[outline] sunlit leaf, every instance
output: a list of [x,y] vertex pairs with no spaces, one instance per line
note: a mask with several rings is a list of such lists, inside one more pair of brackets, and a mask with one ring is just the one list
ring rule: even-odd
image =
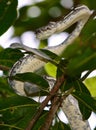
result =
[[56,73],[57,67],[54,65],[50,63],[47,63],[44,67],[46,71],[49,76],[56,77]]
[[96,77],[91,77],[93,78],[87,78],[84,82],[86,86],[87,86],[91,93],[93,97],[96,97]]

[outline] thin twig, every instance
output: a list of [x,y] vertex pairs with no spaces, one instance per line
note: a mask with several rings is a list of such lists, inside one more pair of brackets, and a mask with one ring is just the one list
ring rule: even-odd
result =
[[62,100],[61,97],[54,97],[54,100],[51,107],[46,119],[44,124],[43,125],[40,129],[41,130],[49,130],[49,129],[51,125],[56,112],[57,112],[58,109],[61,104]]
[[32,119],[29,123],[27,128],[25,129],[27,130],[31,130],[33,127],[35,123],[39,118],[43,110],[48,103],[49,101],[56,93],[57,92],[64,81],[65,79],[64,75],[61,76],[61,77],[57,79],[55,85],[54,86],[47,97],[46,98],[42,103],[39,108],[35,115],[34,115]]
[[57,112],[58,109],[61,105],[63,100],[65,100],[67,96],[73,92],[74,88],[73,87],[71,88],[65,93],[64,94],[64,95],[56,97],[56,95],[52,100],[52,104],[48,114],[45,122],[41,128],[39,129],[42,130],[49,130],[49,129],[51,125],[56,112]]

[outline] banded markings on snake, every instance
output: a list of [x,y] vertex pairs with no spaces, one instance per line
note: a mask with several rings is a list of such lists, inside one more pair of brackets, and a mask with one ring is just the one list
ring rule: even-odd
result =
[[[94,11],[89,10],[89,8],[87,6],[83,5],[76,8],[61,20],[56,22],[50,22],[48,25],[36,30],[36,37],[41,40],[45,39],[52,35],[52,34],[61,32],[68,28],[72,25],[77,22],[77,26],[76,27],[73,31],[64,42],[59,45],[51,47],[49,47],[45,48],[57,54],[58,55],[62,54],[62,53],[68,45],[72,43],[79,35],[86,22],[87,22],[90,16],[93,12]],[[40,59],[40,58],[36,58],[35,55],[40,55],[40,57],[43,58],[43,57],[40,52],[38,52],[34,49],[28,47],[24,45],[21,46],[24,47],[28,48],[28,49],[33,51],[34,55],[32,55],[30,54],[22,58],[15,63],[11,69],[9,73],[9,76],[12,76],[18,73],[33,72],[37,71],[38,70],[43,66],[45,65],[45,62]],[[27,96],[24,90],[25,84],[25,83],[18,81],[9,79],[9,82],[11,86],[15,91],[16,93],[20,95]],[[46,55],[45,58],[47,58]]]

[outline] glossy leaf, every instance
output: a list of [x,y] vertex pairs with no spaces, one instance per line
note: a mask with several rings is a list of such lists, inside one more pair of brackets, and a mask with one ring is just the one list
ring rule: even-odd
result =
[[92,78],[87,78],[84,82],[86,86],[87,86],[90,91],[90,92],[94,98],[95,96],[96,98],[96,77],[90,77]]
[[87,94],[82,92],[81,94],[79,91],[76,91],[71,94],[80,102],[82,103],[80,104],[84,104],[89,110],[96,112],[96,100],[89,95]]
[[56,77],[56,74],[57,68],[54,64],[50,63],[46,63],[48,64],[45,64],[44,68],[48,75],[54,77]]
[[[86,86],[81,82],[83,81],[78,80],[74,82],[73,83],[76,90],[77,91],[80,93],[84,93],[90,96],[92,95],[90,93]],[[85,105],[78,100],[80,111],[81,111],[83,120],[87,120],[90,116],[92,111],[87,108],[86,105]]]
[[32,83],[40,87],[42,91],[42,89],[43,89],[47,90],[45,89],[48,89],[49,85],[47,81],[42,77],[41,76],[31,72],[27,72],[25,73],[17,74],[14,76],[8,78],[12,79],[19,80],[19,81]]
[[0,123],[1,121],[0,125],[0,129],[5,130],[11,129],[11,128],[15,129],[19,130],[17,129],[22,129],[22,130],[26,128],[28,124],[28,122],[29,122],[36,111],[39,105],[39,104],[31,99],[30,99],[23,97],[17,96],[13,96],[15,97],[10,97],[5,99],[1,98],[3,99],[0,99]]

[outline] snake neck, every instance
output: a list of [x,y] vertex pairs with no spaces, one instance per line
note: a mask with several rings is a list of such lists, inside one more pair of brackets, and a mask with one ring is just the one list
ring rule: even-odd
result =
[[45,48],[57,54],[58,55],[62,54],[62,53],[68,45],[70,45],[79,35],[82,29],[88,20],[90,16],[93,12],[94,11],[90,11],[87,6],[81,6],[76,8],[71,12],[71,13],[64,17],[61,21],[55,22],[52,23],[52,27],[51,24],[51,23],[48,25],[44,27],[43,27],[40,29],[39,30],[37,34],[37,37],[41,39],[46,39],[44,38],[48,37],[54,33],[58,33],[63,31],[71,26],[76,23],[77,23],[77,25],[75,29],[73,31],[64,42],[59,45],[51,47]]
[[61,55],[68,46],[75,41],[75,40],[79,35],[82,29],[87,21],[87,18],[86,21],[82,21],[82,20],[78,22],[77,26],[71,34],[69,34],[69,36],[64,40],[66,41],[64,41],[60,44],[52,47],[48,47],[47,49],[58,55]]

